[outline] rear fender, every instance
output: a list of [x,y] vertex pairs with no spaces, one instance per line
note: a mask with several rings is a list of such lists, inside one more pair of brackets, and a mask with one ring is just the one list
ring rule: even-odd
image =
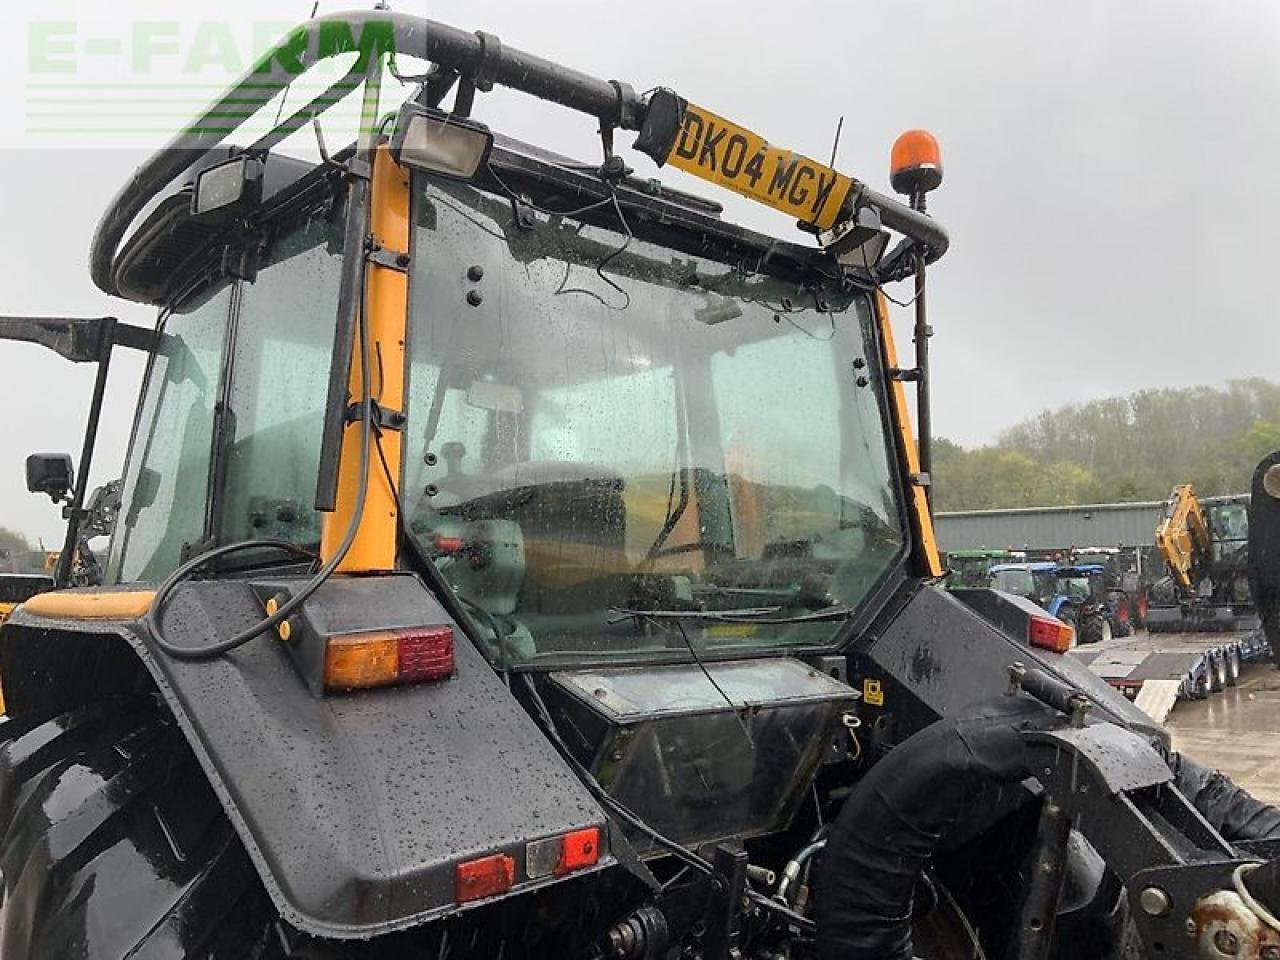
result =
[[[179,662],[159,652],[140,621],[50,619],[17,608],[4,628],[0,664],[14,675],[12,708],[17,711],[91,692],[68,677],[73,671],[100,692],[108,669],[120,684],[155,683],[174,714],[283,917],[306,933],[333,938],[370,937],[457,912],[455,874],[457,862],[502,852],[515,860],[515,893],[555,883],[555,876],[528,877],[524,844],[594,826],[601,830],[600,870],[616,862],[608,852],[606,816],[486,662],[458,630],[455,676],[439,683],[313,697],[273,633],[211,661]],[[263,609],[252,588],[244,582],[199,582],[180,586],[165,610],[163,627],[169,640],[195,646],[225,638],[263,618]],[[429,622],[446,622],[449,618],[415,577],[386,575],[375,584],[387,591],[416,589]],[[67,665],[68,678],[34,676],[57,661]]]

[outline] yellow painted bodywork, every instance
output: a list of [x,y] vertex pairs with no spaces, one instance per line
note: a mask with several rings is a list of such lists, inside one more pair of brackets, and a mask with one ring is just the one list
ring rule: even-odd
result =
[[[403,411],[405,400],[405,349],[408,302],[408,274],[370,262],[367,269],[367,312],[373,397],[385,411]],[[395,567],[398,523],[396,492],[400,472],[402,439],[400,431],[382,430],[380,440],[381,450],[392,475],[389,482],[376,446],[370,453],[368,468],[368,488],[361,523],[349,552],[337,569],[341,572],[387,571]],[[374,238],[385,250],[408,253],[410,238],[410,196],[408,171],[395,163],[386,147],[380,147],[373,166],[371,230]],[[322,520],[321,556],[326,561],[336,554],[357,504],[360,481],[361,422],[348,423],[343,436],[336,509]],[[354,399],[362,396],[362,361],[358,334],[350,371],[350,394]]]
[[1186,591],[1194,588],[1193,573],[1199,560],[1208,556],[1212,548],[1212,538],[1208,519],[1190,484],[1175,486],[1166,505],[1165,514],[1155,532],[1156,545],[1178,585]]
[[39,594],[22,603],[23,612],[30,614],[53,619],[122,620],[135,620],[143,616],[149,608],[154,596],[153,590],[137,591],[83,592],[56,591]]
[[834,225],[844,201],[855,181],[851,178],[799,154],[772,146],[760,136],[696,105],[687,102],[680,129],[666,162],[695,176],[771,207],[797,219],[827,230]]
[[[912,483],[909,488],[909,506],[923,572],[928,576],[939,577],[943,572],[925,488]],[[909,416],[904,385],[901,381],[892,381],[890,387],[895,422],[905,453],[908,472],[913,475],[919,472],[919,453]],[[898,365],[895,342],[886,301],[882,293],[877,292],[875,299],[876,314],[886,366],[892,369]]]

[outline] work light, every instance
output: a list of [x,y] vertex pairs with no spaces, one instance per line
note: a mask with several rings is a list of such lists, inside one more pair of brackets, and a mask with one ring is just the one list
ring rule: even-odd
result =
[[470,180],[485,162],[492,145],[493,136],[486,126],[474,120],[454,116],[407,103],[401,110],[391,148],[393,157],[402,165],[456,179]]
[[193,218],[208,221],[220,221],[244,214],[259,205],[262,201],[264,164],[254,156],[242,155],[209,167],[197,173],[193,188],[191,212]]

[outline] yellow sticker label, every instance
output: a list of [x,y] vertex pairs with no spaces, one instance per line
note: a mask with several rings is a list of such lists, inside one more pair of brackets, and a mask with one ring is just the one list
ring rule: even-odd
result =
[[880,679],[865,678],[863,682],[863,698],[865,703],[872,706],[884,706],[884,695]]
[[707,627],[705,631],[708,636],[727,638],[744,638],[754,636],[759,629],[755,624],[720,624]]
[[677,138],[666,160],[671,165],[823,229],[832,228],[854,180],[801,155],[772,146],[761,137],[694,104],[687,103]]

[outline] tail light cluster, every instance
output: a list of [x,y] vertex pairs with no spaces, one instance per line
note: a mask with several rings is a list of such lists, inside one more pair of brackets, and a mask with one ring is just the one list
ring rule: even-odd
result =
[[1053,617],[1046,615],[1034,615],[1029,618],[1028,627],[1028,641],[1031,646],[1062,653],[1071,649],[1075,643],[1075,631],[1073,627]]
[[[562,876],[596,865],[601,857],[601,832],[599,827],[592,827],[528,843],[525,849],[525,872],[530,881],[553,876]],[[508,854],[500,853],[458,863],[455,868],[455,900],[461,904],[498,895],[512,888],[516,881],[516,860]]]
[[454,672],[454,632],[450,625],[435,625],[406,630],[380,631],[325,637],[324,686],[326,690],[340,691],[439,680],[452,676]]
[[[284,648],[313,695],[401,685],[445,681],[455,674],[455,625],[448,620],[448,614],[415,578],[398,574],[376,577],[332,578],[287,619],[277,625],[277,634]],[[275,615],[294,593],[296,581],[264,581],[255,585],[268,615]]]

